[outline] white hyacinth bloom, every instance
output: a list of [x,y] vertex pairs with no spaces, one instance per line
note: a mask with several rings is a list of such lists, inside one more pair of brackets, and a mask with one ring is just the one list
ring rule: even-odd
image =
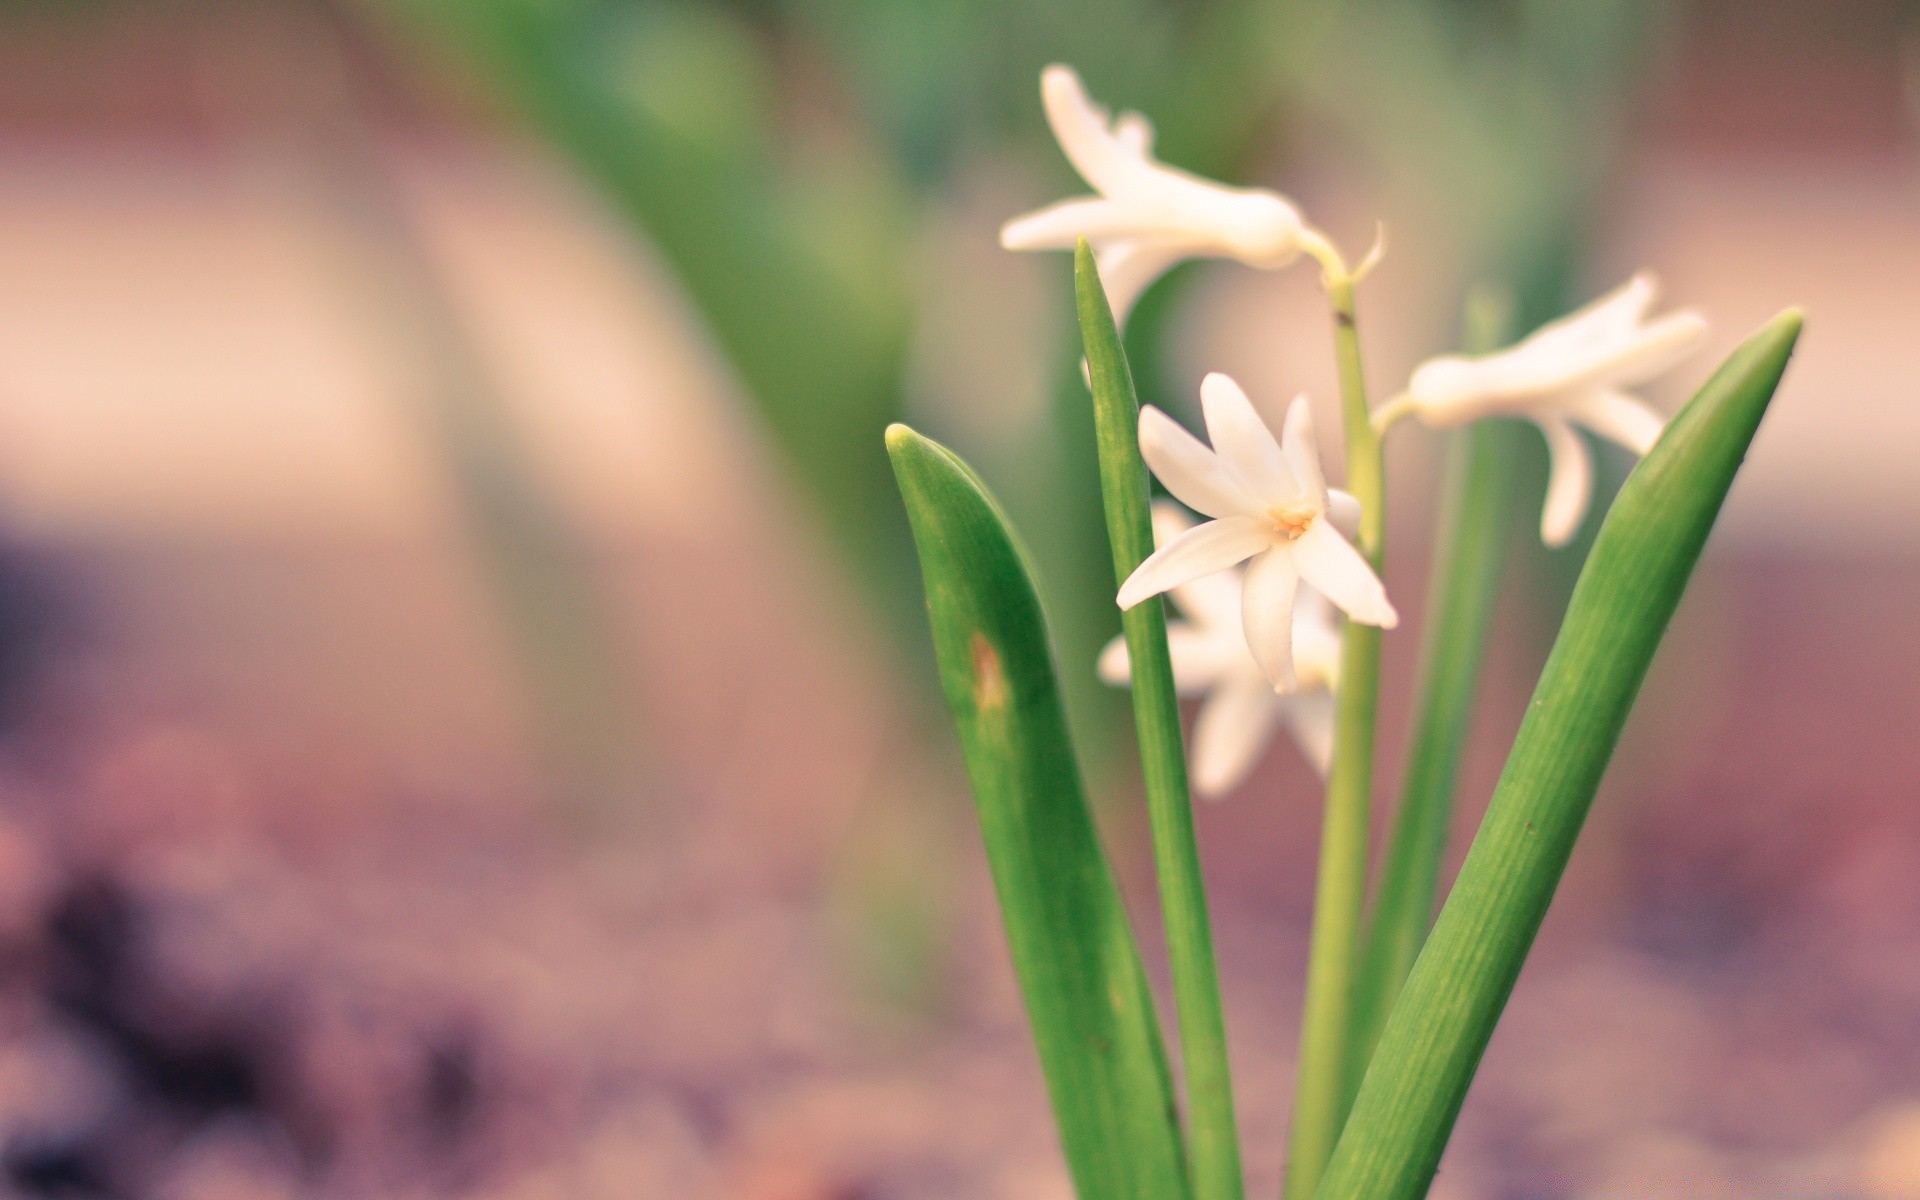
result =
[[1456,426],[1490,415],[1531,418],[1544,433],[1550,453],[1550,475],[1542,521],[1542,537],[1549,546],[1563,545],[1577,533],[1590,501],[1593,462],[1576,425],[1645,456],[1663,431],[1664,418],[1644,402],[1622,391],[1666,371],[1693,349],[1707,328],[1701,315],[1691,310],[1680,310],[1649,322],[1645,318],[1658,290],[1652,275],[1643,272],[1609,295],[1540,329],[1506,350],[1483,356],[1445,355],[1428,360],[1413,372],[1406,396],[1393,404],[1413,411],[1430,426]]
[[1075,70],[1056,63],[1042,72],[1042,95],[1048,121],[1066,157],[1098,195],[1067,199],[1007,222],[1001,233],[1002,246],[1011,250],[1072,250],[1078,238],[1085,237],[1094,251],[1099,274],[1118,323],[1123,322],[1132,305],[1153,281],[1183,259],[1194,257],[1230,258],[1255,267],[1278,268],[1295,261],[1312,235],[1294,204],[1271,191],[1230,187],[1160,163],[1151,156],[1153,129],[1145,117],[1130,111],[1114,119],[1091,100]]
[[[1233,790],[1250,773],[1279,725],[1286,725],[1306,757],[1324,778],[1331,764],[1334,739],[1334,698],[1340,653],[1340,632],[1333,608],[1318,592],[1303,590],[1294,608],[1292,637],[1299,690],[1285,695],[1276,694],[1248,647],[1243,630],[1240,571],[1231,569],[1175,586],[1169,596],[1186,620],[1169,623],[1167,633],[1176,689],[1182,696],[1203,696],[1190,742],[1193,786],[1200,795],[1215,799]],[[1102,679],[1116,687],[1130,683],[1130,663],[1124,637],[1115,637],[1104,650],[1097,666]],[[1171,503],[1161,502],[1154,507],[1155,544],[1166,545],[1191,528],[1192,522]]]
[[1137,437],[1145,462],[1176,499],[1214,519],[1190,529],[1150,555],[1123,584],[1116,600],[1126,610],[1151,597],[1250,559],[1242,587],[1242,624],[1248,646],[1276,693],[1296,688],[1292,617],[1296,588],[1303,579],[1357,622],[1391,629],[1398,621],[1378,576],[1335,524],[1357,523],[1359,503],[1350,495],[1327,489],[1321,469],[1310,409],[1304,396],[1295,399],[1287,414],[1282,441],[1277,443],[1238,384],[1217,372],[1202,380],[1201,399],[1211,450],[1156,408],[1142,409]]

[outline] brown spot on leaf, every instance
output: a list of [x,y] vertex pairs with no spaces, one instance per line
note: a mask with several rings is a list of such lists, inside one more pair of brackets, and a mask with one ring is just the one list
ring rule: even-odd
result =
[[972,634],[970,642],[973,662],[975,708],[982,713],[1001,709],[1007,704],[1008,686],[998,653],[984,634],[977,631]]

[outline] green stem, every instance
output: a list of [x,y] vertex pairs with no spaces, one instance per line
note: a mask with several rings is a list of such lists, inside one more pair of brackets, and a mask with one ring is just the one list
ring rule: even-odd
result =
[[[1504,558],[1518,427],[1509,422],[1483,421],[1451,435],[1422,642],[1421,681],[1408,766],[1360,964],[1347,1084],[1349,1097],[1356,1090],[1388,1013],[1427,935],[1433,913],[1441,863],[1446,848],[1458,773]],[[1506,306],[1488,299],[1469,305],[1464,343],[1469,353],[1491,350],[1504,339]]]
[[[1344,632],[1336,713],[1335,751],[1327,786],[1302,1026],[1298,1078],[1284,1194],[1299,1200],[1312,1197],[1345,1117],[1346,1069],[1358,942],[1364,905],[1381,641],[1380,629],[1349,621]],[[1347,485],[1362,507],[1358,546],[1378,572],[1383,562],[1384,488],[1380,441],[1371,423],[1360,354],[1353,279],[1342,270],[1329,270],[1326,283],[1333,316],[1347,456]]]
[[[1161,601],[1157,597],[1124,612],[1122,622],[1131,662],[1133,704],[1173,981],[1188,1102],[1190,1157],[1195,1200],[1240,1200],[1244,1196],[1223,1010],[1189,792],[1181,728]],[[1083,239],[1075,254],[1076,297],[1093,393],[1102,488],[1117,586],[1153,551],[1149,484],[1137,443],[1138,404],[1128,364],[1088,246]]]

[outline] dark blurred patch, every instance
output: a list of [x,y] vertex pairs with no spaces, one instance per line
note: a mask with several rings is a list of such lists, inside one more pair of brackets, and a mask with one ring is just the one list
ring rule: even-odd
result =
[[83,633],[84,610],[64,571],[50,558],[0,541],[0,733],[14,730],[24,718],[32,696],[36,694],[50,664],[61,650],[70,648]]
[[5,1156],[6,1176],[19,1191],[33,1196],[113,1199],[124,1195],[109,1181],[109,1151],[98,1136],[89,1134],[77,1137],[26,1141],[8,1150]]
[[472,1036],[464,1031],[453,1031],[427,1047],[422,1092],[422,1110],[428,1140],[443,1146],[458,1142],[471,1128],[478,1104],[479,1090],[475,1060],[476,1050]]
[[46,991],[54,1011],[70,1017],[105,1041],[133,1091],[191,1127],[230,1112],[255,1112],[263,1108],[268,1089],[265,1080],[281,1057],[268,1021],[205,1014],[203,1028],[185,1028],[155,1005],[166,992],[164,982],[153,977],[144,960],[140,914],[130,894],[109,878],[80,879],[53,908],[48,924]]

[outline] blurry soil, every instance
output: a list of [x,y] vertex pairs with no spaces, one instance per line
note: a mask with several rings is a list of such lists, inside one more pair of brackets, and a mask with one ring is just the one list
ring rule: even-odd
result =
[[[941,736],[876,714],[859,678],[832,715],[806,686],[771,684],[737,721],[774,756],[754,768],[745,749],[695,753],[685,712],[662,765],[608,812],[557,812],[525,771],[440,769],[284,735],[219,706],[103,669],[98,651],[56,638],[13,698],[0,757],[0,1193],[22,1197],[180,1198],[383,1197],[914,1200],[1069,1196],[973,838]],[[1754,563],[1715,565],[1683,611],[1553,917],[1499,1032],[1439,1184],[1443,1197],[1920,1196],[1920,819],[1904,769],[1920,699],[1920,644],[1893,634],[1865,646],[1856,629],[1898,630],[1917,573],[1903,568]],[[1242,794],[1204,812],[1254,1196],[1277,1186],[1315,829],[1304,770],[1283,750]],[[1468,766],[1465,805],[1482,803],[1528,676],[1526,650],[1508,646],[1491,668],[1492,714]],[[1124,799],[1107,814],[1124,876],[1144,901],[1142,842]],[[774,769],[812,747],[868,766]],[[1861,624],[1822,619],[1840,597]],[[741,677],[723,670],[707,684],[718,696]],[[809,669],[801,649],[775,675]],[[729,711],[693,693],[693,711]],[[775,662],[743,643],[743,662]]]

